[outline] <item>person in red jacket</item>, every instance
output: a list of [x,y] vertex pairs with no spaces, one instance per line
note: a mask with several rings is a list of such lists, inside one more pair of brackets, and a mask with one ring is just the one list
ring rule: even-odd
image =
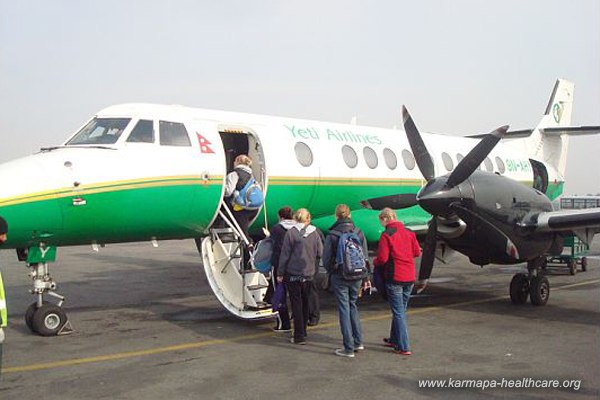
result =
[[375,268],[382,268],[388,299],[392,313],[392,321],[390,333],[390,337],[384,339],[385,345],[392,348],[395,353],[403,355],[411,355],[406,316],[406,311],[416,276],[414,258],[420,256],[421,252],[418,242],[414,233],[405,229],[403,224],[397,220],[396,213],[391,208],[384,208],[379,215],[380,223],[385,229],[380,238],[377,255],[374,261]]

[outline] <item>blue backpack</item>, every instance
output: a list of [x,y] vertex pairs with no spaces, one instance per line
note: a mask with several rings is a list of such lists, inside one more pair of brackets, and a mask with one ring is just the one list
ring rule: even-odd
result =
[[267,237],[257,243],[254,249],[253,256],[254,265],[257,270],[262,273],[266,274],[270,272],[272,267],[271,260],[272,255],[273,251],[274,242],[271,237]]
[[261,187],[254,177],[251,177],[241,190],[234,192],[233,201],[234,210],[238,211],[241,210],[254,210],[258,209],[263,205],[264,201],[264,196],[263,191]]
[[339,237],[336,254],[336,262],[337,268],[341,268],[343,278],[347,280],[357,280],[365,278],[368,274],[368,269],[362,246],[362,242],[355,231],[350,231],[341,234]]

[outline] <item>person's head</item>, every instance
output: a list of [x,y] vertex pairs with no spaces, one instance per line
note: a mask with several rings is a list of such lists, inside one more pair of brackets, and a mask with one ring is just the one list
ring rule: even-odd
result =
[[239,165],[244,165],[250,167],[252,164],[252,159],[248,156],[244,154],[239,154],[234,160],[234,167],[241,166]]
[[8,225],[6,221],[3,217],[0,216],[0,244],[4,243],[7,239],[8,227]]
[[290,207],[286,206],[279,209],[278,214],[279,220],[288,220],[292,219],[293,215],[293,211]]
[[307,225],[311,222],[311,216],[310,212],[306,209],[305,208],[301,208],[296,211],[293,216],[294,220],[300,223]]
[[336,219],[345,219],[350,218],[351,215],[350,210],[348,206],[344,204],[340,204],[336,206],[335,213]]
[[396,214],[394,210],[390,208],[383,208],[379,214],[379,218],[380,224],[384,227],[389,223],[397,220],[397,218]]

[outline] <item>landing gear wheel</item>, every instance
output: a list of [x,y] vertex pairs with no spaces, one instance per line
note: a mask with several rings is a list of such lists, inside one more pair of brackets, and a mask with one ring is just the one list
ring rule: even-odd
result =
[[[30,305],[27,309],[25,315],[25,322],[27,326],[31,331],[35,333],[35,331],[33,327],[33,316],[37,309],[37,301],[30,304]],[[43,301],[43,304],[50,304],[46,301]]]
[[67,318],[66,314],[61,307],[53,304],[44,304],[43,306],[34,311],[32,319],[32,330],[42,336],[56,336],[67,322]]
[[544,276],[533,276],[530,281],[530,292],[531,300],[532,304],[538,306],[545,305],[549,299],[550,289],[550,285],[548,279]]
[[510,285],[510,297],[513,304],[524,304],[527,300],[530,290],[530,285],[529,280],[527,274],[520,273],[513,276]]
[[567,266],[569,270],[570,275],[575,275],[577,272],[577,265],[575,261],[573,260],[572,260],[567,263]]
[[35,312],[37,309],[37,302],[33,302],[27,309],[25,315],[25,322],[28,328],[32,331],[34,331],[33,326],[33,316]]
[[588,263],[587,257],[582,257],[581,260],[581,269],[583,272],[587,271],[587,267]]

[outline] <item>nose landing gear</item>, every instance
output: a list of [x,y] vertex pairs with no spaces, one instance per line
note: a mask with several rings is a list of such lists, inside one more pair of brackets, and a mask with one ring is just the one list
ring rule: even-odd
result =
[[[26,311],[25,316],[25,323],[31,331],[42,336],[55,336],[68,334],[74,332],[65,312],[62,307],[65,297],[55,292],[57,286],[49,272],[49,261],[55,261],[56,247],[45,247],[43,244],[38,247],[33,247],[29,249],[25,255],[28,266],[30,270],[29,276],[32,278],[33,288],[29,291],[37,296],[37,300],[30,305]],[[49,295],[58,299],[58,303],[54,304],[44,299],[45,294]]]

